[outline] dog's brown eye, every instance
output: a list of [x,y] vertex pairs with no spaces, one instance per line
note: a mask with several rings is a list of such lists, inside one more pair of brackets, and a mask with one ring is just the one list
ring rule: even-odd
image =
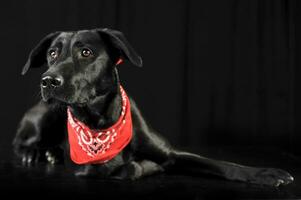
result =
[[83,49],[82,52],[82,56],[84,57],[88,57],[92,55],[92,54],[91,50],[87,49]]
[[57,52],[58,51],[52,50],[49,51],[49,55],[52,59],[56,59],[58,55]]

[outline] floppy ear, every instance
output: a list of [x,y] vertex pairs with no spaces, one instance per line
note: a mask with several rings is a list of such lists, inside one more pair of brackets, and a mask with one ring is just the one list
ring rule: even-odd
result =
[[60,32],[53,32],[55,33],[51,33],[46,36],[32,49],[30,53],[27,61],[25,65],[22,70],[22,73],[20,74],[24,75],[27,72],[29,68],[35,68],[43,66],[46,62],[46,56],[47,50],[50,46],[54,38],[60,34]]
[[127,40],[122,32],[119,31],[106,28],[100,28],[95,30],[101,35],[105,36],[106,39],[107,37],[109,41],[113,46],[113,47],[120,51],[121,55],[132,62],[133,64],[137,66],[142,67],[142,59],[136,52]]

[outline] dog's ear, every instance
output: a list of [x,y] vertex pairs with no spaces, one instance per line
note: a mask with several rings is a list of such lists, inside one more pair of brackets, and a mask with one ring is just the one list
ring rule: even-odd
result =
[[46,36],[32,49],[30,53],[27,61],[22,70],[22,73],[20,74],[24,75],[27,72],[29,68],[35,68],[43,66],[45,63],[46,65],[46,56],[47,50],[50,46],[54,38],[60,34],[60,32],[53,32],[55,33],[51,33]]
[[108,39],[110,44],[119,51],[121,55],[130,61],[135,65],[141,67],[142,67],[142,59],[136,52],[127,40],[122,32],[119,31],[106,28],[98,28],[100,29],[96,29],[96,30],[105,40]]

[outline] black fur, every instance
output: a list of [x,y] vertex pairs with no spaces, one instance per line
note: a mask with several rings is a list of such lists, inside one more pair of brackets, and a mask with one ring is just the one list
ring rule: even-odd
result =
[[[121,32],[109,29],[95,29],[72,32],[58,32],[49,34],[33,49],[26,64],[23,69],[22,74],[26,73],[29,68],[47,65],[48,69],[42,76],[42,78],[47,76],[59,78],[62,82],[61,87],[49,88],[41,87],[42,101],[29,110],[22,119],[13,143],[15,151],[22,159],[23,163],[28,164],[44,161],[54,164],[61,161],[68,150],[61,148],[66,141],[66,106],[70,107],[73,114],[92,129],[102,129],[111,126],[119,117],[121,109],[121,99],[119,91],[119,78],[115,63],[121,57],[130,61],[133,65],[142,66],[142,60],[134,50]],[[195,154],[182,151],[175,149],[148,124],[144,119],[134,100],[130,97],[133,126],[133,138],[129,145],[114,159],[103,165],[84,165],[82,170],[75,173],[79,176],[99,176],[107,178],[128,179],[136,179],[169,169],[170,166],[189,165],[197,168],[200,172],[214,175],[228,179],[267,185],[278,186],[282,184],[287,184],[293,181],[293,177],[285,171],[279,169],[247,167],[228,162],[209,159]],[[85,57],[81,54],[84,48],[93,52],[91,56]],[[57,56],[51,57],[51,53],[55,52]]]

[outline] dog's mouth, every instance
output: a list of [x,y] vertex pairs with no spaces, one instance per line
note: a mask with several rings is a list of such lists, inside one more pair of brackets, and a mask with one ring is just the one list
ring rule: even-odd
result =
[[42,88],[41,90],[41,96],[43,101],[46,102],[52,101],[53,97],[53,96],[52,92],[45,92]]
[[42,98],[44,102],[46,102],[50,103],[54,101],[56,101],[64,104],[69,106],[74,105],[80,107],[84,107],[90,102],[86,100],[87,101],[73,101],[66,98],[59,97],[55,97],[53,96],[51,97],[46,97],[46,98],[44,97]]
[[79,102],[75,102],[69,101],[65,99],[61,98],[57,98],[51,97],[49,98],[43,98],[43,101],[51,104],[52,103],[54,102],[66,105],[67,106],[72,106],[83,107],[87,106],[88,102],[88,101]]
[[42,100],[49,103],[54,102],[54,101],[62,103],[69,106],[75,106],[73,105],[80,107],[84,107],[89,103],[91,99],[94,99],[91,97],[85,97],[71,98],[70,96],[54,94],[56,93],[49,91],[46,92],[42,90],[41,92]]

